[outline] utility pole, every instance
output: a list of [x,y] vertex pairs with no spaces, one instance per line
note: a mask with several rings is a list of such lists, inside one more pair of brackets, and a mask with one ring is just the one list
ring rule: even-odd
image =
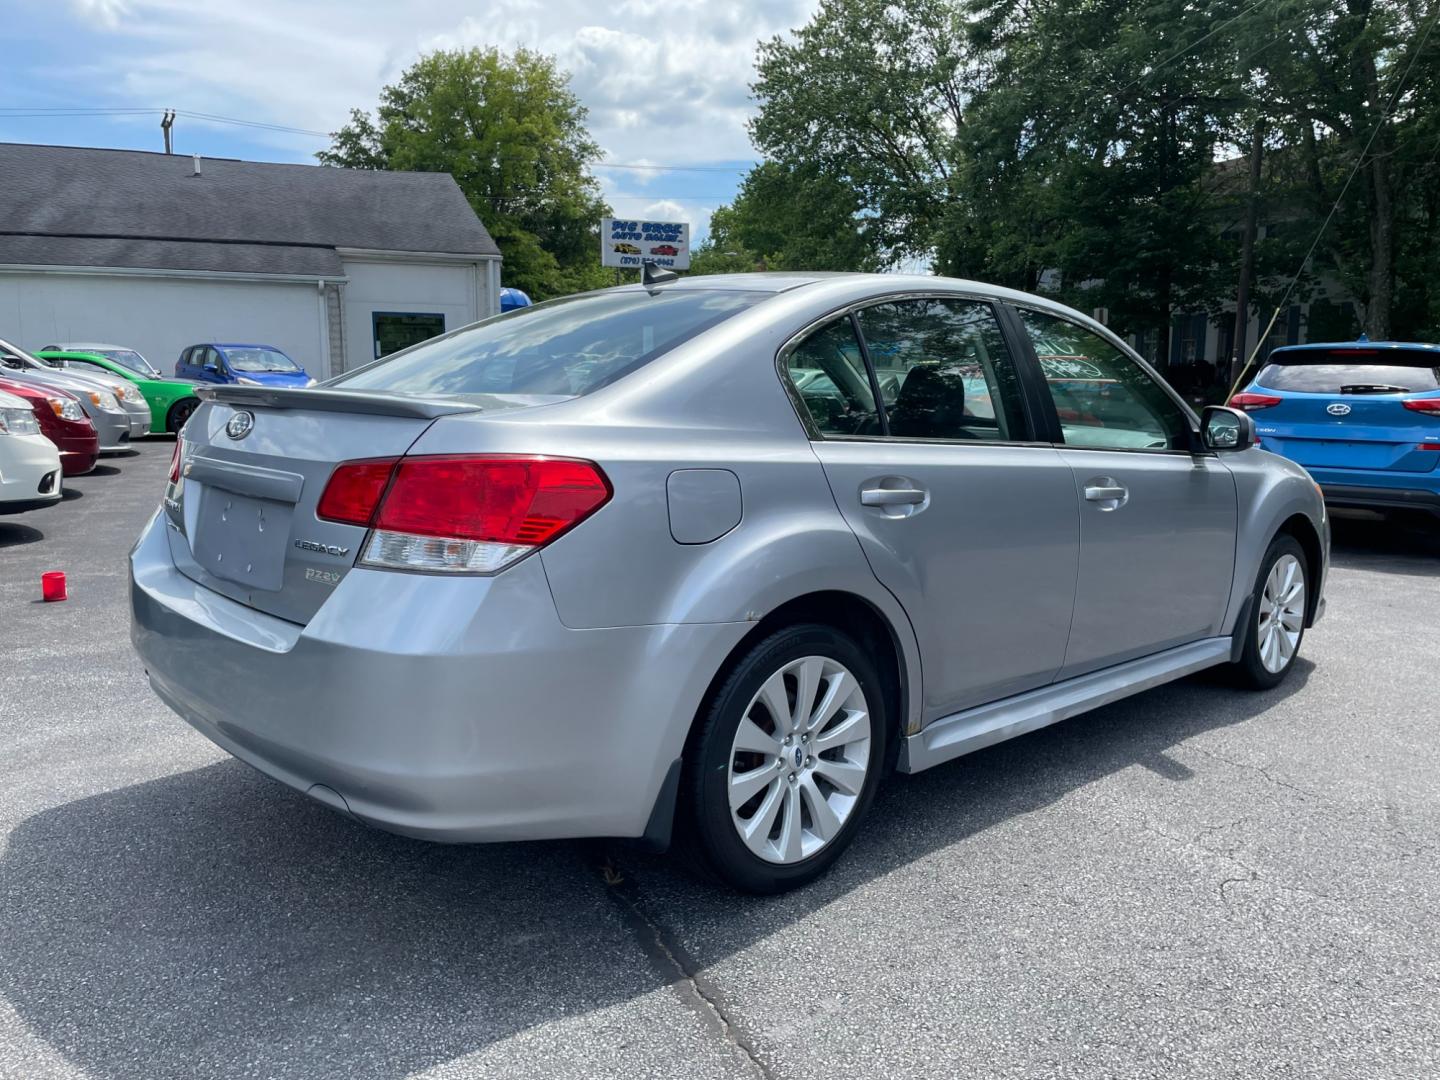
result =
[[175,113],[173,109],[167,109],[164,114],[161,121],[160,126],[162,130],[164,139],[164,150],[165,154],[169,155],[173,153],[172,137],[172,129],[175,117]]
[[1249,319],[1249,298],[1254,272],[1254,249],[1258,224],[1258,192],[1260,184],[1263,148],[1264,120],[1257,119],[1254,130],[1251,150],[1245,223],[1242,241],[1241,263],[1236,302],[1236,316],[1227,386],[1233,384],[1246,360],[1246,341]]

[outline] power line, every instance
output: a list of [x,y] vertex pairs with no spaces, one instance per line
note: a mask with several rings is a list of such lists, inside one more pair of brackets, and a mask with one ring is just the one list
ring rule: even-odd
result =
[[[45,118],[65,116],[90,116],[163,114],[166,110],[156,108],[80,106],[30,107],[0,107],[0,119],[23,118]],[[211,122],[329,139],[333,133],[291,126],[224,116],[177,108],[174,112],[179,116]],[[598,168],[643,171],[734,174],[746,171],[753,166],[690,166],[663,164],[601,161],[593,163],[593,167]]]
[[1229,26],[1269,1],[1270,0],[1255,0],[1257,1],[1229,19],[1217,25],[1188,46],[1174,53],[1162,60],[1150,71],[1120,88],[1116,93],[1121,94],[1140,83],[1151,78],[1172,62],[1186,55]]
[[1401,75],[1382,113],[1350,171],[1335,201],[1285,291],[1263,334],[1259,335],[1255,346],[1230,391],[1231,397],[1252,365],[1262,345],[1269,335],[1295,287],[1317,248],[1328,226],[1333,219],[1379,132],[1389,118],[1420,55],[1440,18],[1440,10],[1437,10],[1415,48],[1405,70]]

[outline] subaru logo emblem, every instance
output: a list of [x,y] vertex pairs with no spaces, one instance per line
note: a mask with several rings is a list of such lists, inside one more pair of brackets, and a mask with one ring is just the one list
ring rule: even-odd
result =
[[802,749],[797,747],[794,752],[794,763],[796,768],[802,767],[804,762],[804,753]]
[[235,413],[226,424],[225,431],[230,438],[236,440],[243,438],[251,431],[254,425],[254,417],[252,413],[242,410]]
[[1330,404],[1327,408],[1327,412],[1331,415],[1336,416],[1344,416],[1349,414],[1352,410],[1350,405],[1339,402]]

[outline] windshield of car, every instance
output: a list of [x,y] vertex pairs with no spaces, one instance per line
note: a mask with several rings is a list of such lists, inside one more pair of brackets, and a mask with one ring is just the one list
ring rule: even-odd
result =
[[299,366],[287,356],[277,350],[259,347],[233,348],[224,349],[226,359],[233,370],[240,372],[297,372],[301,370]]
[[45,369],[58,370],[59,366],[41,358],[36,357],[22,349],[0,338],[0,361],[7,367],[15,369],[22,369],[28,367]]
[[158,377],[162,374],[140,354],[133,350],[123,349],[113,350],[96,350],[97,354],[103,356],[144,377]]
[[1375,392],[1405,393],[1440,389],[1440,354],[1426,350],[1377,349],[1373,350],[1336,349],[1332,350],[1300,350],[1277,353],[1257,377],[1257,384],[1268,389],[1295,392],[1330,394]]
[[569,297],[513,311],[420,344],[330,383],[348,389],[382,390],[418,394],[466,395],[507,393],[572,397],[584,395],[615,381],[671,349],[771,295],[755,291],[661,290],[653,291],[610,291]]

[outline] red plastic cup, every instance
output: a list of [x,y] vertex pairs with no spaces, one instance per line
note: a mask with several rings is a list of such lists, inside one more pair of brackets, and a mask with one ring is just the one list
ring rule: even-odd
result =
[[42,597],[45,602],[63,601],[67,599],[66,577],[64,572],[58,571],[42,573]]

